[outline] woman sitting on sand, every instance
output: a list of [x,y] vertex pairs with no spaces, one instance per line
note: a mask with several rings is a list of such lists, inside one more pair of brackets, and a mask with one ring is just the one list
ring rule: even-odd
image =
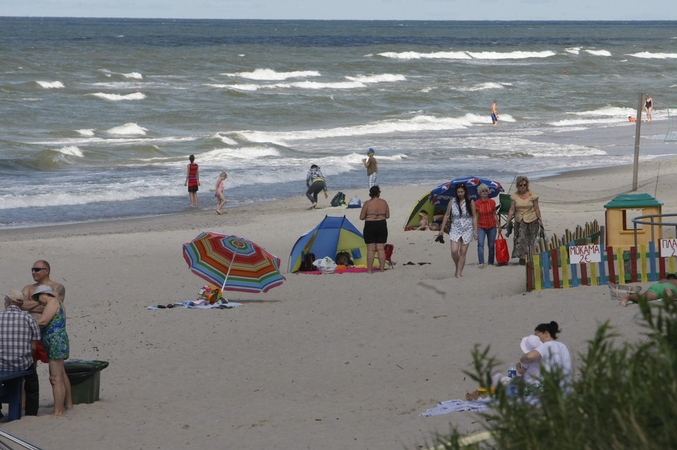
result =
[[420,211],[419,213],[420,221],[418,226],[416,230],[426,231],[430,229],[428,215],[427,211]]
[[562,374],[564,382],[568,384],[571,380],[572,367],[570,354],[566,345],[556,340],[558,335],[561,331],[557,322],[552,321],[549,323],[543,323],[538,325],[535,329],[534,334],[539,337],[542,344],[535,349],[524,354],[520,359],[520,363],[525,364],[539,363],[542,369],[546,372],[551,372],[555,370],[560,370]]
[[630,302],[636,303],[640,296],[644,296],[648,301],[652,301],[661,299],[665,296],[666,297],[674,298],[677,293],[677,275],[673,274],[668,274],[666,278],[660,280],[655,284],[651,286],[643,293],[627,293],[619,300],[619,305],[626,306]]

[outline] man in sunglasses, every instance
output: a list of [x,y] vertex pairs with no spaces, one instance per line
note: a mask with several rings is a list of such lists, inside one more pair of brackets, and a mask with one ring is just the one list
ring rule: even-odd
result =
[[[43,285],[49,286],[54,294],[61,303],[65,300],[65,287],[61,284],[51,280],[49,276],[51,271],[49,263],[43,260],[39,260],[34,263],[31,269],[31,273],[35,283],[25,286],[22,291],[24,299],[21,309],[31,314],[38,320],[44,309],[44,305],[32,299],[37,287]],[[24,377],[25,382],[24,387],[26,395],[25,415],[37,415],[39,406],[39,385],[37,373],[33,376]],[[38,360],[48,364],[49,360],[41,342],[39,342],[36,351],[32,354],[36,365]],[[70,391],[70,383],[67,384]]]

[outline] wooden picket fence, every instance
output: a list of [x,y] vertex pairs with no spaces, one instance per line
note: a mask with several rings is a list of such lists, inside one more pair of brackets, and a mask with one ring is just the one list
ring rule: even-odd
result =
[[601,237],[603,232],[603,227],[600,226],[596,219],[591,222],[586,222],[583,226],[577,225],[574,230],[566,229],[561,238],[554,234],[550,239],[540,238],[530,248],[529,254],[541,253],[550,250],[573,244],[577,245],[587,243],[599,243]]
[[619,248],[605,247],[601,253],[601,263],[570,264],[568,247],[576,244],[572,242],[568,245],[564,245],[541,252],[532,253],[526,264],[526,291],[556,288],[567,288],[581,286],[605,285],[609,283],[620,283],[645,282],[656,281],[675,271],[675,257],[663,258],[657,250],[654,242],[625,250]]

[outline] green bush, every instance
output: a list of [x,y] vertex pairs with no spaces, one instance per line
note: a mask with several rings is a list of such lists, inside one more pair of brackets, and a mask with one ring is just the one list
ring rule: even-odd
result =
[[[543,373],[542,392],[538,393],[536,402],[525,401],[523,394],[517,397],[508,397],[503,386],[497,387],[494,406],[483,413],[491,439],[470,445],[455,429],[448,435],[434,437],[435,449],[503,449],[538,450],[549,448],[560,450],[617,450],[622,449],[645,450],[677,448],[677,304],[673,298],[664,298],[662,302],[651,304],[641,297],[639,304],[648,339],[639,343],[614,344],[616,335],[607,323],[600,326],[595,335],[588,343],[587,352],[580,355],[580,375],[568,386],[563,386],[561,373]],[[465,373],[484,388],[489,387],[498,362],[489,352],[489,347],[481,349],[477,345],[473,351],[474,371]]]

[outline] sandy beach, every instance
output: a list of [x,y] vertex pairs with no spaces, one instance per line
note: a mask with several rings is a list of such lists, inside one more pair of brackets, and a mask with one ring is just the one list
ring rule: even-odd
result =
[[[463,371],[472,369],[471,350],[475,344],[489,345],[506,367],[520,356],[518,342],[539,323],[554,320],[562,326],[561,341],[568,345],[576,364],[598,325],[608,319],[627,340],[641,339],[636,307],[620,308],[604,286],[525,292],[525,270],[513,260],[509,266],[478,269],[476,243],[471,244],[463,279],[454,279],[448,239],[444,245],[434,242],[434,232],[403,231],[404,221],[417,199],[433,186],[382,187],[382,197],[390,204],[389,242],[395,245],[395,269],[373,274],[314,275],[286,273],[288,256],[295,241],[327,215],[344,215],[361,230],[358,209],[331,208],[322,200],[320,209],[310,211],[301,185],[299,196],[285,202],[233,209],[218,217],[213,210],[143,219],[0,231],[2,292],[31,283],[30,268],[34,261],[45,258],[52,266],[51,278],[65,285],[72,359],[98,359],[111,363],[101,374],[100,402],[78,405],[63,418],[51,418],[52,396],[45,365],[40,364],[41,398],[40,415],[2,424],[3,429],[45,449],[172,449],[176,448],[291,449],[371,449],[417,448],[437,432],[448,432],[450,423],[469,433],[483,430],[477,414],[462,412],[427,418],[419,414],[445,400],[458,399],[476,387]],[[146,310],[147,306],[194,299],[204,282],[188,270],[180,246],[204,230],[244,235],[281,258],[287,282],[265,294],[228,293],[228,298],[244,305],[228,310]],[[581,171],[532,182],[531,189],[539,194],[547,235],[596,219],[604,224],[604,203],[632,186],[632,166],[608,169]],[[663,213],[677,212],[677,159],[642,164],[639,188],[663,202]],[[345,193],[367,199],[366,190]],[[202,206],[214,201],[210,195],[201,195]],[[513,180],[500,180],[507,190]]]

